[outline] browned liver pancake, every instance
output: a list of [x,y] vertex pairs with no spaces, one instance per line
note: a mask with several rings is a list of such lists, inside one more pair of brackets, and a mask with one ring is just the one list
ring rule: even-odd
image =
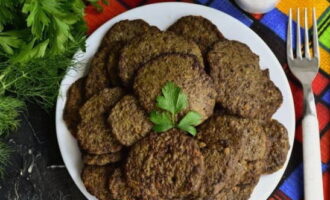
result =
[[225,187],[232,182],[237,182],[239,181],[234,179],[239,177],[234,175],[236,167],[238,160],[242,155],[232,152],[237,150],[241,151],[241,147],[238,149],[233,149],[239,145],[242,139],[237,137],[235,142],[229,145],[225,148],[220,145],[211,145],[206,148],[202,149],[202,153],[204,157],[205,167],[205,175],[204,175],[200,191],[199,191],[197,196],[207,198],[211,197],[217,194]]
[[[219,41],[215,43],[212,47],[212,52],[209,52],[208,61],[210,64],[215,62],[219,64],[223,67],[231,67],[228,69],[239,67],[237,66],[244,65],[249,65],[253,68],[259,69],[259,56],[254,53],[247,45],[238,41],[232,40],[222,40],[224,41]],[[215,71],[216,73],[216,69],[214,69]]]
[[106,47],[101,47],[96,53],[92,59],[90,63],[89,70],[86,78],[85,89],[86,95],[85,93],[86,99],[88,99],[94,95],[98,94],[101,90],[110,86],[110,81],[107,75],[106,62],[110,49]]
[[107,46],[111,46],[113,42],[124,41],[128,41],[132,39],[137,36],[144,34],[147,32],[158,32],[160,31],[157,27],[153,26],[151,26],[143,20],[139,19],[135,19],[137,20],[123,20],[116,23],[110,28],[104,37],[102,43],[102,45]]
[[106,34],[103,40],[101,45],[109,49],[109,53],[106,65],[109,74],[110,82],[113,86],[120,86],[120,79],[118,75],[119,69],[118,71],[118,66],[120,51],[124,45],[135,37],[142,35],[146,33],[155,33],[161,31],[157,27],[151,26],[143,20],[138,19],[136,20],[123,20],[113,25]]
[[168,30],[169,31],[176,33],[177,35],[181,35],[186,38],[192,40],[196,42],[201,50],[202,54],[205,55],[210,47],[216,42],[220,40],[224,40],[225,39],[218,29],[217,28],[212,22],[205,18],[200,16],[195,16],[189,15],[191,16],[186,16],[181,18],[169,27]]
[[106,165],[111,163],[115,163],[121,160],[123,156],[123,153],[121,152],[116,152],[114,153],[110,153],[97,155],[85,153],[84,152],[82,158],[84,163],[88,165],[96,165],[101,166]]
[[129,146],[133,144],[137,141],[144,137],[152,129],[152,125],[147,116],[145,112],[140,106],[136,98],[130,95],[127,95],[122,98],[112,109],[108,118],[108,122],[112,130],[112,132],[115,137],[122,145]]
[[80,115],[83,121],[89,121],[94,119],[95,117],[102,116],[106,117],[106,114],[110,112],[110,110],[124,95],[124,90],[118,87],[114,88],[107,88],[103,90],[99,94],[94,96],[87,101],[85,103],[80,109]]
[[282,96],[279,90],[269,78],[267,71],[264,72],[259,69],[258,58],[246,45],[235,41],[222,41],[215,44],[208,54],[208,62],[210,66],[210,74],[214,81],[218,95],[217,102],[231,113],[237,115],[248,118],[269,119],[279,107],[282,102]]
[[280,169],[284,164],[286,160],[289,148],[289,143],[288,134],[286,128],[276,120],[272,120],[264,124],[264,128],[268,141],[267,145],[268,143],[267,149],[268,149],[266,158],[265,163],[265,172],[263,173],[272,173]]
[[108,180],[114,169],[112,166],[91,166],[85,165],[82,171],[81,177],[84,184],[88,192],[95,196],[100,200],[112,200],[112,198],[108,189]]
[[119,168],[117,168],[112,175],[109,180],[109,190],[112,197],[117,200],[140,200],[142,199],[139,194],[135,194],[137,193],[131,188],[128,185],[124,175],[121,169]]
[[105,121],[100,120],[100,118],[96,120],[95,119],[88,122],[85,121],[81,122],[78,128],[77,140],[78,140],[80,147],[89,153],[94,154],[104,154],[112,152],[117,152],[121,150],[122,149],[122,145],[115,139],[111,132],[110,128],[106,125]]
[[195,55],[200,66],[203,66],[203,61],[201,53],[199,47],[193,41],[189,41],[171,32],[161,32],[157,33],[147,33],[140,37],[135,38],[122,49],[119,62],[119,75],[124,84],[127,86],[131,84],[138,69],[145,63],[156,56],[166,53],[182,53]]
[[217,195],[216,194],[215,198],[211,200],[247,200],[249,199],[254,188],[257,184],[259,180],[259,176],[256,176],[252,182],[247,184],[240,184],[233,187],[229,189],[227,189],[221,192]]
[[84,102],[84,93],[83,89],[85,80],[85,78],[80,78],[70,86],[70,87],[67,94],[67,99],[63,115],[63,118],[69,130],[74,137],[76,137],[77,131],[77,127],[80,121],[80,119],[79,110],[82,105]]
[[111,132],[111,130],[108,126],[106,122],[106,118],[110,110],[121,98],[124,94],[124,91],[120,88],[115,88],[111,89],[105,89],[101,91],[98,95],[94,96],[85,103],[80,110],[80,113],[82,120],[78,127],[77,139],[81,148],[92,154],[104,154],[119,151],[122,147],[118,141],[114,137]]
[[201,142],[205,143],[205,147],[201,150],[205,158],[205,167],[206,171],[200,195],[206,197],[213,196],[220,192],[225,186],[232,185],[238,182],[240,178],[236,173],[237,166],[240,159],[243,159],[245,146],[247,142],[247,138],[242,133],[242,123],[233,117],[229,116],[214,116],[200,126],[197,137]]
[[[202,151],[205,158],[205,169],[206,169],[203,186],[200,195],[206,199],[217,196],[217,194],[243,184],[250,184],[255,178],[260,176],[264,168],[264,161],[266,154],[266,136],[262,125],[259,121],[239,118],[234,116],[222,115],[215,115],[205,123],[200,126],[197,138],[205,144],[205,146]],[[224,156],[220,156],[219,151]]]
[[197,191],[202,183],[202,178],[204,174],[204,160],[196,141],[185,133],[175,129],[170,130],[170,131],[162,133],[153,133],[135,144],[129,154],[126,166],[126,173],[128,184],[134,189],[141,192],[142,196],[158,197],[168,199],[185,197]]
[[164,54],[146,63],[138,72],[135,79],[133,87],[136,94],[142,106],[149,112],[154,109],[157,96],[161,94],[161,89],[167,82],[171,81],[178,85],[188,97],[189,101],[189,106],[184,112],[191,110],[198,112],[202,117],[202,121],[206,120],[213,112],[216,94],[212,80],[198,64],[194,56],[181,54]]

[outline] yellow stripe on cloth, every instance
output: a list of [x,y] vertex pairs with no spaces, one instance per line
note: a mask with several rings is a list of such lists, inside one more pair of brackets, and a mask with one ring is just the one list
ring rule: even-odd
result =
[[[310,8],[308,15],[309,14],[308,20],[309,19],[308,25],[310,28],[312,24],[311,9],[311,8],[315,7],[316,9],[316,14],[318,19],[322,13],[330,6],[330,3],[326,0],[280,0],[277,6],[278,9],[282,12],[288,15],[289,9],[292,8],[293,10],[293,18],[295,21],[296,17],[296,9],[299,8],[301,9],[306,8]],[[303,20],[304,19],[303,14],[304,14],[302,9],[301,12],[301,18],[299,19]]]

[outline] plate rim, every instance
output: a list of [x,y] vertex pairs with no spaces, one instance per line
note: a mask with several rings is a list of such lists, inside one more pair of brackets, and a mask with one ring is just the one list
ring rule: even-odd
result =
[[[275,173],[280,173],[280,177],[276,185],[278,185],[283,176],[286,169],[291,156],[294,143],[295,125],[296,121],[295,118],[295,114],[293,98],[292,93],[287,76],[277,58],[271,49],[260,36],[247,26],[237,19],[226,13],[220,10],[210,7],[202,5],[192,3],[178,2],[160,2],[162,3],[157,3],[140,6],[124,12],[110,19],[105,22],[99,27],[87,38],[86,43],[86,48],[94,48],[93,52],[98,48],[100,43],[102,39],[98,39],[97,43],[92,47],[87,46],[88,42],[96,35],[100,35],[103,31],[103,36],[111,26],[119,20],[117,19],[124,20],[123,16],[127,15],[134,12],[145,9],[150,6],[150,8],[159,6],[170,7],[174,5],[181,6],[185,6],[188,11],[190,7],[213,10],[221,13],[242,26],[242,25],[247,29],[252,32],[254,36],[258,38],[259,41],[257,43],[261,44],[266,47],[270,52],[271,56],[275,58],[276,62],[275,64],[281,67],[280,69],[281,77],[284,77],[285,81],[282,86],[287,93],[288,102],[288,106],[292,112],[289,112],[289,117],[292,122],[290,129],[287,126],[286,128],[288,132],[290,147],[287,157],[286,161],[283,167]],[[66,153],[68,152],[64,152],[64,147],[60,137],[59,133],[64,126],[70,136],[73,137],[67,129],[66,125],[63,121],[62,117],[66,101],[66,94],[69,86],[63,91],[62,91],[66,81],[70,75],[75,76],[75,80],[71,81],[71,84],[76,80],[81,77],[84,73],[80,73],[81,75],[73,74],[73,75],[69,73],[72,72],[72,68],[70,66],[66,72],[66,73],[61,82],[59,89],[59,93],[56,104],[55,118],[56,128],[56,134],[57,140],[63,161],[69,173],[75,184],[84,195],[87,199],[97,199],[91,195],[81,183],[76,178],[80,179],[81,182],[81,177],[76,177],[72,171],[74,169],[69,169],[67,166],[70,161],[64,158]],[[79,49],[73,57],[73,59],[78,59],[79,61],[79,56],[86,54],[88,52],[83,52]],[[88,69],[87,63],[84,63],[84,70]],[[263,177],[274,175],[272,174],[268,175],[263,175]],[[275,190],[277,186],[271,189]],[[102,30],[106,28],[104,27],[109,27],[105,30]],[[64,93],[64,99],[62,95],[64,91]],[[136,17],[142,19],[141,15],[140,17]],[[266,196],[268,197],[271,193]],[[77,143],[76,138],[75,141]],[[254,191],[251,196],[253,195]]]

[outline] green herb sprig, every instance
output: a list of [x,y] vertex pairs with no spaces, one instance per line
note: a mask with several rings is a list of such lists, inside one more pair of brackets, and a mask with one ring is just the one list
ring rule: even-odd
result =
[[[32,102],[37,103],[47,110],[54,105],[58,92],[60,82],[68,67],[75,65],[72,59],[73,53],[79,49],[84,49],[87,28],[84,19],[84,2],[80,0],[0,0],[0,136],[3,136],[17,128],[19,124],[19,116],[24,107],[26,102]],[[5,143],[0,142],[0,175],[2,167],[8,158],[9,153],[5,147]]]
[[[7,134],[9,131],[17,128],[19,123],[18,117],[19,113],[24,107],[24,102],[21,101],[15,98],[9,97],[0,96],[0,136],[3,135]],[[1,150],[0,152],[0,158],[1,156]]]
[[159,111],[155,110],[150,113],[150,120],[154,123],[153,130],[157,132],[164,132],[172,128],[178,128],[189,133],[194,136],[197,134],[196,126],[201,123],[201,115],[194,111],[189,111],[178,123],[178,114],[182,111],[186,109],[188,105],[188,98],[176,84],[172,82],[167,82],[162,89],[162,95],[158,96],[156,100],[156,106],[164,111]]

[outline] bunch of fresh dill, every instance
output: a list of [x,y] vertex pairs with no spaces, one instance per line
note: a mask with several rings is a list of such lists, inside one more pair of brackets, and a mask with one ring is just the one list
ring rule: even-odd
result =
[[[84,49],[86,30],[86,25],[84,21],[84,4],[82,0],[0,0],[0,136],[4,137],[8,133],[14,130],[18,127],[19,123],[18,117],[25,106],[25,102],[33,102],[37,103],[46,109],[51,108],[54,104],[58,91],[59,84],[68,67],[73,66],[72,55],[80,48]],[[3,174],[3,169],[7,162],[9,151],[5,144],[0,139],[0,175]],[[96,0],[89,0],[94,3]]]

